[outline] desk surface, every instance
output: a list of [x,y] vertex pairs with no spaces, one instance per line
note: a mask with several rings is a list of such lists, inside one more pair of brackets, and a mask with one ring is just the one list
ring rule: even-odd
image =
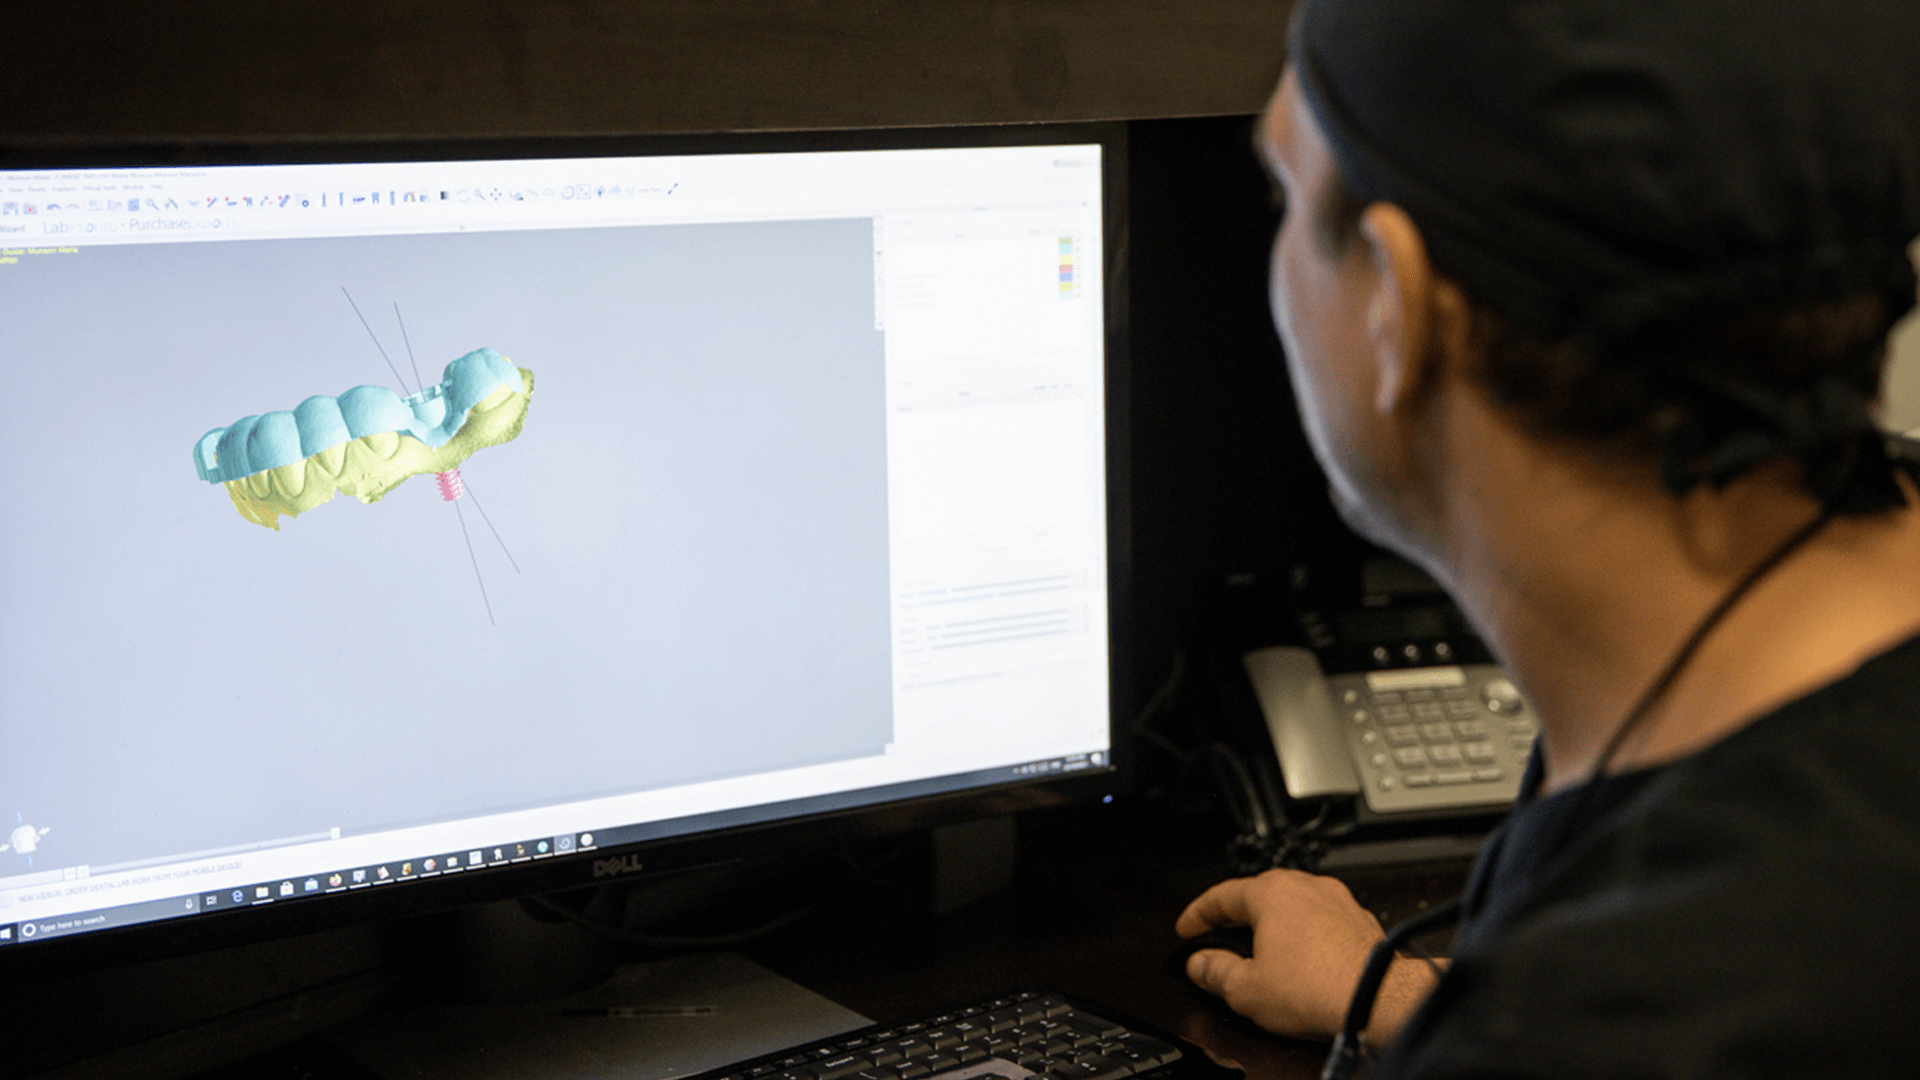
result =
[[[1219,1000],[1191,985],[1181,971],[1185,953],[1171,927],[1191,898],[1227,875],[1222,842],[1164,831],[1145,838],[1121,821],[1105,836],[1070,829],[1036,852],[1023,833],[1022,870],[1015,886],[943,917],[909,920],[863,932],[843,923],[830,933],[790,934],[747,951],[763,964],[856,1011],[883,1021],[1025,986],[1046,986],[1074,993],[1168,1029],[1245,1068],[1251,1080],[1318,1076],[1327,1046],[1271,1036],[1227,1010]],[[1458,893],[1468,868],[1464,860],[1339,872],[1357,898],[1388,925]],[[1058,852],[1059,843],[1079,846],[1078,852]],[[1046,873],[1047,862],[1057,862],[1058,873]]]
[[[1317,1077],[1326,1045],[1277,1038],[1262,1032],[1186,981],[1173,922],[1190,898],[1226,875],[1222,841],[1208,828],[1174,827],[1126,813],[1080,812],[1022,830],[1016,883],[949,914],[933,915],[882,890],[858,899],[842,898],[820,913],[740,950],[764,966],[850,1009],[884,1022],[1015,989],[1042,986],[1074,993],[1173,1031],[1246,1070],[1251,1080]],[[1466,870],[1462,861],[1339,872],[1363,904],[1389,924],[1458,891]],[[367,1080],[366,1072],[340,1063],[317,1037],[202,1074],[199,1080]]]

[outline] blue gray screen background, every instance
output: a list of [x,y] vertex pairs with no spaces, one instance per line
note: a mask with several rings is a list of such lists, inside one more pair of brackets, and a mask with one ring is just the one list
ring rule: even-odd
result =
[[[879,753],[891,736],[882,339],[874,327],[871,222],[865,220],[118,246],[23,258],[0,279],[1,368],[11,415],[0,436],[0,822],[49,827],[34,867],[111,864],[343,829],[344,834]],[[208,429],[359,385],[395,382],[341,289],[350,291],[412,392],[407,340],[428,385],[449,361],[481,345],[497,349],[537,378],[523,434],[468,458],[461,472],[521,569],[517,574],[469,499],[460,504],[496,622],[489,624],[466,539],[430,474],[412,478],[371,507],[343,495],[270,531],[240,517],[223,489],[197,479],[191,447]],[[0,876],[27,869],[11,851],[0,855]]]

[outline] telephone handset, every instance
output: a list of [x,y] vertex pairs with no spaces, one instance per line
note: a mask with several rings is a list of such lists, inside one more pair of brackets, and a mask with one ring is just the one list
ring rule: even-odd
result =
[[1513,801],[1538,726],[1517,689],[1492,663],[1469,663],[1325,674],[1315,652],[1300,647],[1278,646],[1247,652],[1242,659],[1268,727],[1288,794],[1298,799],[1356,795],[1374,815],[1490,810]]

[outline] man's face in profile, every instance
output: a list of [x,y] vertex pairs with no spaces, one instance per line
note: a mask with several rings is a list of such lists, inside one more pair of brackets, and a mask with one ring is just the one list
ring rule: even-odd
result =
[[1272,249],[1270,265],[1270,309],[1287,357],[1291,380],[1309,442],[1328,477],[1335,506],[1352,527],[1373,540],[1404,548],[1405,530],[1392,522],[1391,505],[1370,452],[1379,417],[1373,405],[1368,318],[1373,295],[1365,245],[1358,237],[1344,244],[1327,235],[1318,213],[1336,168],[1326,139],[1299,92],[1294,73],[1288,69],[1260,122],[1256,143],[1284,209]]

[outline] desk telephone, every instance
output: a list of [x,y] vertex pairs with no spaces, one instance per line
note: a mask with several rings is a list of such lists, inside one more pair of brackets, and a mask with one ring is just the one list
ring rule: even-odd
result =
[[[1281,644],[1248,652],[1242,658],[1278,758],[1286,792],[1295,799],[1358,796],[1357,810],[1373,816],[1489,811],[1513,802],[1538,726],[1515,685],[1492,663],[1460,614],[1429,581],[1404,563],[1383,571],[1373,565],[1363,605],[1326,614],[1314,607],[1301,611],[1300,620],[1312,648]],[[1407,603],[1408,582],[1415,591],[1424,594]]]

